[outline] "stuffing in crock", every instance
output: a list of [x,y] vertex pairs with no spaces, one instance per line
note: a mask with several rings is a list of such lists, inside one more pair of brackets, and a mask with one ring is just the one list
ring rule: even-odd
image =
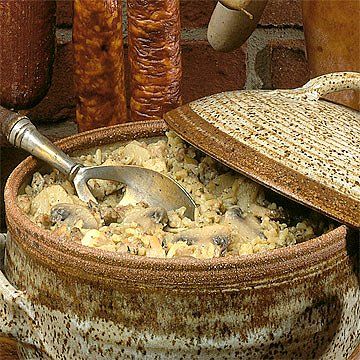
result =
[[74,186],[55,169],[49,174],[35,173],[30,184],[25,189],[25,193],[18,196],[19,205],[32,221],[63,238],[80,243],[85,246],[111,251],[125,252],[136,255],[162,258],[191,257],[201,259],[225,256],[235,256],[257,253],[295,244],[312,238],[333,228],[321,216],[314,212],[308,211],[305,217],[270,200],[261,186],[245,177],[231,170],[182,141],[174,132],[168,132],[165,138],[148,141],[132,141],[126,144],[114,144],[74,158],[86,166],[103,165],[138,165],[161,172],[174,178],[190,193],[197,205],[194,221],[184,216],[185,208],[167,211],[161,207],[152,207],[143,202],[130,204],[124,206],[120,204],[124,191],[124,186],[118,183],[102,180],[90,180],[89,184],[99,204],[85,204],[76,196]]

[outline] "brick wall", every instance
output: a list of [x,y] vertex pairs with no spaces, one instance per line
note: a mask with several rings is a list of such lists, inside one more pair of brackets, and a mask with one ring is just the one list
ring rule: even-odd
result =
[[[251,37],[242,48],[230,53],[216,53],[206,41],[206,28],[216,1],[212,0],[180,0],[181,4],[183,79],[183,98],[185,102],[220,91],[237,89],[264,88],[268,89],[294,87],[304,84],[309,76],[304,53],[304,44],[300,0],[270,0],[266,8],[259,25]],[[59,0],[57,14],[57,38],[58,44],[53,79],[53,84],[46,98],[31,111],[32,119],[40,121],[47,119],[55,121],[73,118],[74,114],[74,103],[72,77],[72,54],[71,37],[72,15],[72,2],[68,0]]]
[[[263,88],[265,89],[297,87],[305,83],[308,78],[308,70],[305,58],[300,0],[269,0],[267,7],[257,28],[248,41],[239,49],[230,53],[216,53],[206,41],[206,27],[216,3],[214,0],[181,0],[183,79],[183,98],[185,102],[214,93],[227,90]],[[57,0],[57,48],[52,81],[52,85],[47,95],[37,106],[30,110],[30,115],[34,122],[38,122],[41,131],[53,138],[59,138],[75,132],[76,128],[73,123],[75,112],[75,107],[73,81],[73,65],[71,40],[72,34],[72,0]],[[13,149],[9,149],[3,142],[1,146],[1,171],[2,187],[0,197],[3,193],[4,182],[10,171],[26,154]],[[48,125],[41,125],[43,121],[48,121]],[[126,23],[124,26],[126,36]],[[56,123],[49,125],[50,121]],[[2,219],[2,229],[4,224]]]

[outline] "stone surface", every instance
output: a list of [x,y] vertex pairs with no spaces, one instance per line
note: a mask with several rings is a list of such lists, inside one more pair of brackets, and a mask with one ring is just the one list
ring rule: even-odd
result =
[[244,47],[230,53],[221,53],[214,51],[206,41],[190,41],[183,43],[182,50],[183,72],[183,102],[185,103],[198,98],[219,92],[230,90],[242,89],[244,87],[246,78],[246,57]]

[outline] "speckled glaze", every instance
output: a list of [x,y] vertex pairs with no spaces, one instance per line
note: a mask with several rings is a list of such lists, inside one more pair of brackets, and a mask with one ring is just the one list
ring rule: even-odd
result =
[[344,223],[354,227],[360,227],[360,112],[319,99],[324,94],[347,89],[360,90],[360,73],[345,72],[325,75],[311,80],[301,88],[290,90],[258,91],[235,91],[222,93],[197,100],[172,111],[165,115],[165,119],[176,132],[186,140],[225,164],[284,195],[324,213]]
[[[1,273],[0,286],[0,334],[10,335],[22,342],[21,353],[24,358],[33,359],[189,359],[333,359],[346,358],[355,350],[360,340],[359,248],[356,236],[352,236],[346,226],[341,226],[327,234],[304,243],[262,254],[230,258],[220,258],[200,261],[193,259],[153,259],[103,251],[60,240],[50,233],[35,226],[21,211],[16,202],[16,197],[22,187],[40,164],[32,158],[28,158],[15,169],[8,181],[5,192],[7,220],[10,237],[6,241],[5,276]],[[67,152],[125,140],[162,135],[166,128],[164,121],[125,124],[81,134],[61,141],[59,145]]]

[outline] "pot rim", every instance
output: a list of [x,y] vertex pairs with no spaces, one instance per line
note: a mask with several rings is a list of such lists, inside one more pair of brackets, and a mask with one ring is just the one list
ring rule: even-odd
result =
[[[25,215],[17,204],[16,197],[24,181],[42,164],[30,155],[14,169],[7,181],[4,193],[8,231],[22,249],[32,257],[56,271],[90,280],[106,280],[130,284],[136,283],[145,287],[156,281],[156,286],[175,287],[179,288],[202,284],[208,288],[213,286],[230,288],[241,283],[263,285],[276,281],[294,280],[294,276],[306,276],[319,270],[319,263],[343,261],[348,228],[343,225],[321,236],[302,243],[257,254],[209,259],[179,258],[172,259],[152,258],[113,252],[87,247],[80,244],[58,239],[52,233],[37,226]],[[163,120],[157,121],[133,122],[89,131],[62,139],[56,143],[66,152],[70,152],[132,139],[159,136],[169,129]]]

